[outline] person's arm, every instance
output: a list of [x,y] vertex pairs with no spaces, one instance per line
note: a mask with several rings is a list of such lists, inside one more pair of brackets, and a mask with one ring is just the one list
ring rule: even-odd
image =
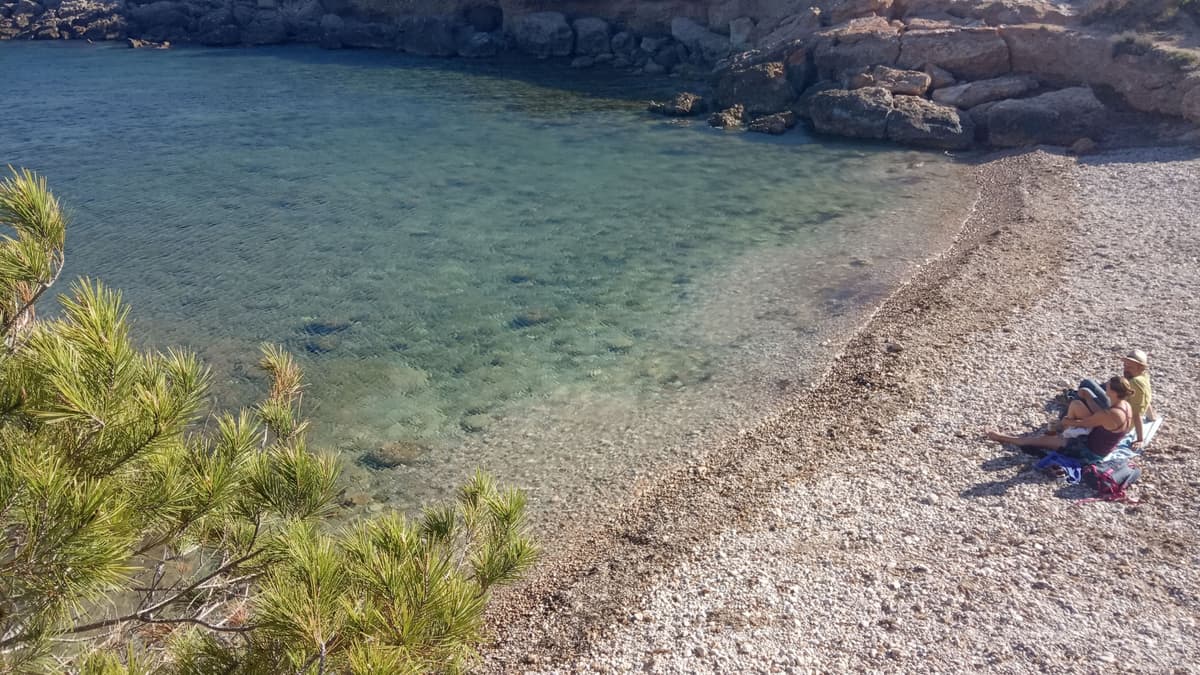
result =
[[1110,410],[1101,410],[1085,418],[1074,420],[1066,419],[1062,420],[1064,427],[1093,428],[1100,426],[1105,426],[1106,422],[1110,421],[1114,413]]
[[1144,433],[1143,420],[1141,415],[1134,414],[1134,425],[1136,432],[1136,439],[1132,445],[1133,449],[1138,449],[1143,445],[1144,439]]

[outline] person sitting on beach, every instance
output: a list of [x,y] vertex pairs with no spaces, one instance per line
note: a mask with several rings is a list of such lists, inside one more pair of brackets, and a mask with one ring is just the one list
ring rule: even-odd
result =
[[[1133,450],[1140,449],[1144,442],[1144,419],[1155,419],[1153,410],[1151,406],[1152,392],[1148,370],[1148,355],[1142,350],[1136,349],[1121,357],[1124,378],[1128,379],[1134,392],[1128,400],[1134,415],[1134,428],[1136,432],[1136,438],[1132,446]],[[1096,381],[1089,378],[1082,381],[1078,389],[1079,399],[1071,403],[1066,417],[1083,417],[1109,408],[1111,404],[1103,389]]]
[[1134,413],[1128,400],[1134,395],[1134,388],[1124,376],[1114,376],[1105,384],[1104,393],[1110,403],[1109,407],[1093,412],[1085,406],[1072,404],[1067,416],[1060,422],[1065,429],[1076,428],[1090,430],[1084,435],[1067,437],[1063,434],[1049,434],[1030,436],[1010,436],[991,431],[987,431],[987,437],[995,442],[1051,450],[1091,463],[1098,461],[1110,453],[1133,426]]

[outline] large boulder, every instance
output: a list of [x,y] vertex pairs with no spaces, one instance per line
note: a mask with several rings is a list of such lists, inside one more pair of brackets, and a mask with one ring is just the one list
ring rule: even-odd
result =
[[941,67],[961,79],[992,78],[1011,71],[1008,45],[995,28],[963,28],[959,29],[922,30],[907,31],[900,37],[900,50],[897,63],[902,68],[922,69],[929,65]]
[[899,95],[893,97],[893,110],[887,120],[886,138],[903,145],[949,150],[968,149],[974,142],[974,125],[970,116],[952,107],[936,103],[914,96]]
[[601,54],[610,53],[610,28],[608,23],[602,19],[591,17],[577,19],[573,24],[576,37],[575,48],[575,54],[593,56]]
[[399,32],[397,40],[397,47],[406,52],[419,55],[444,57],[457,55],[462,39],[459,35],[468,29],[465,25],[446,15],[439,16],[407,17],[399,21]]
[[714,63],[727,56],[730,50],[730,42],[727,37],[713,32],[689,18],[683,17],[675,17],[671,22],[671,35],[681,43],[685,45],[692,55],[696,55],[705,62]]
[[865,139],[883,139],[887,138],[888,120],[893,108],[893,95],[885,89],[876,86],[855,90],[834,89],[822,91],[813,96],[808,106],[808,113],[815,129],[822,133]]
[[574,46],[574,34],[564,15],[558,12],[536,12],[518,18],[513,22],[512,33],[518,49],[527,54],[541,58],[553,56],[567,56],[571,54]]
[[788,81],[785,64],[779,62],[770,62],[739,69],[731,69],[722,74],[717,83],[716,94],[718,107],[729,107],[739,103],[751,115],[772,113],[786,110],[796,97],[796,92]]
[[832,80],[841,80],[847,72],[874,65],[894,65],[900,53],[900,34],[898,29],[884,18],[877,16],[853,20],[842,26],[822,31],[815,36],[816,42],[813,48],[813,57],[819,79]]
[[1081,138],[1098,136],[1105,121],[1105,108],[1089,87],[1072,87],[1024,99],[1012,99],[986,104],[987,109],[982,113],[986,124],[988,143],[1000,147],[1016,147],[1044,143],[1069,146]]
[[1018,97],[1036,90],[1040,85],[1036,78],[1026,75],[1011,75],[998,78],[965,83],[935,90],[932,97],[934,101],[964,109],[971,108],[986,102]]
[[847,89],[857,89],[867,87],[881,87],[887,89],[892,93],[910,96],[923,96],[929,88],[932,79],[926,72],[907,70],[901,70],[885,66],[878,65],[852,73],[848,78]]

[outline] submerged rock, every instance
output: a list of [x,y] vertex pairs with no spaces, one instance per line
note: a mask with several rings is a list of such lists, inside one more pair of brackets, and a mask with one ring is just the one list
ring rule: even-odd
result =
[[750,122],[747,129],[752,132],[763,133],[774,135],[781,135],[794,126],[796,122],[796,115],[790,111],[786,111],[757,118]]
[[349,329],[351,325],[350,321],[330,320],[315,320],[304,324],[302,329],[305,334],[312,335],[323,336],[343,332]]
[[711,126],[719,128],[733,128],[740,127],[744,124],[745,109],[739,104],[718,112],[713,113],[709,118],[708,122]]
[[550,322],[554,317],[553,312],[549,310],[537,308],[533,308],[517,314],[510,320],[509,324],[510,328],[517,329],[522,329]]
[[648,112],[662,115],[680,117],[697,115],[703,113],[707,107],[705,99],[697,94],[686,92],[682,92],[666,102],[651,101],[648,106]]
[[361,463],[370,468],[377,469],[387,469],[415,462],[428,452],[428,448],[418,443],[409,441],[401,441],[386,444],[362,454],[359,459]]

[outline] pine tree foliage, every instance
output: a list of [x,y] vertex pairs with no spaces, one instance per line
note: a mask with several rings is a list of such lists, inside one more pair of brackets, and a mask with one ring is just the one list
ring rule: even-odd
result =
[[383,673],[458,672],[471,664],[490,588],[515,579],[535,557],[524,523],[525,497],[516,490],[500,490],[482,473],[467,483],[453,505],[430,508],[415,522],[393,514],[331,534],[325,524],[338,489],[338,462],[307,447],[308,423],[301,414],[304,386],[301,371],[287,352],[266,344],[260,365],[271,383],[266,398],[248,410],[205,416],[210,374],[193,354],[183,351],[142,352],[133,345],[127,308],[118,292],[85,279],[60,299],[61,311],[53,320],[33,321],[33,305],[61,275],[67,218],[42,178],[15,170],[0,186],[0,223],[16,235],[0,237],[0,538],[0,672],[161,673]]

